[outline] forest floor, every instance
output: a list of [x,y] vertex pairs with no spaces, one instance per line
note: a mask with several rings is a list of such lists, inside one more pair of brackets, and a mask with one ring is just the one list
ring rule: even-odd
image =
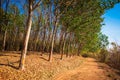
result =
[[86,58],[84,63],[79,67],[73,70],[70,70],[68,71],[55,76],[54,80],[120,80],[120,72],[114,69],[113,69],[107,65],[103,63],[98,62],[94,59],[90,58]]
[[65,56],[63,60],[60,60],[60,55],[54,54],[53,56],[53,60],[52,62],[48,62],[48,55],[47,53],[41,57],[39,52],[29,52],[29,53],[26,58],[26,62],[25,69],[26,67],[25,71],[22,71],[18,70],[19,61],[20,57],[20,52],[0,52],[0,80],[120,80],[120,72],[118,70],[114,69],[103,63],[101,63],[92,58],[85,58],[76,56],[69,58],[65,58]]

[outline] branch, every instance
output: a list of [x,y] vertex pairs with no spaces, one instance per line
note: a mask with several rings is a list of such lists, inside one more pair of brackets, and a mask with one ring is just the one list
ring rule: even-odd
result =
[[70,4],[66,6],[64,10],[64,12],[63,10],[60,14],[60,16],[66,12],[68,8],[74,1],[75,0],[72,0],[68,3]]
[[39,0],[33,7],[32,11],[36,9],[40,4],[41,0]]

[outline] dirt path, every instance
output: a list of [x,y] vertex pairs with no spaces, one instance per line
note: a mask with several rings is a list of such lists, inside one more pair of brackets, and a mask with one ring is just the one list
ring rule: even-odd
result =
[[55,76],[54,79],[55,80],[120,80],[120,74],[119,76],[116,72],[115,74],[115,70],[111,69],[110,67],[103,63],[100,63],[91,58],[86,58],[85,62],[79,67],[74,70],[69,71],[65,72],[62,73]]

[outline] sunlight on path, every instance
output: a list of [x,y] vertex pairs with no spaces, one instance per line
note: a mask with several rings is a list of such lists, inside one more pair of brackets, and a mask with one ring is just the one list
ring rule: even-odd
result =
[[115,78],[112,73],[109,72],[112,71],[108,69],[111,69],[106,65],[104,64],[103,66],[103,63],[100,63],[94,60],[95,59],[87,58],[85,62],[80,67],[75,69],[76,70],[73,70],[66,72],[63,73],[55,76],[54,80],[120,80],[116,78]]

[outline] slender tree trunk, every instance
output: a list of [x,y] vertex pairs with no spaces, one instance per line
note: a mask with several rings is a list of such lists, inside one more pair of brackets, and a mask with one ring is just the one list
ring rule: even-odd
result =
[[63,31],[61,31],[60,36],[59,47],[59,51],[60,55],[62,52],[61,51],[63,38],[63,33],[64,35]]
[[54,28],[52,37],[51,46],[51,51],[49,55],[49,59],[48,59],[51,63],[52,59],[53,51],[54,43],[54,39],[55,33],[54,35],[55,30],[55,26]]
[[80,42],[78,48],[77,56],[80,56],[81,44]]
[[[49,32],[47,41],[48,45],[46,45],[47,51],[48,52],[50,52],[51,44],[52,36],[52,32],[50,28],[48,28],[48,32]],[[49,20],[48,23],[49,21],[48,26],[50,26],[51,28],[52,24],[51,26],[52,22],[52,1],[51,4],[49,6],[49,13],[48,14],[49,18],[48,18]]]
[[43,55],[45,47],[45,43],[46,31],[46,26],[44,26],[43,34],[42,45],[42,52],[41,57]]
[[56,50],[54,51],[58,53],[59,51],[58,46],[57,48],[58,40],[57,35],[57,31],[56,29],[54,40],[54,46],[56,46],[54,49]]
[[66,33],[64,33],[63,38],[63,42],[62,46],[63,44],[62,48],[61,59],[62,61],[64,53],[65,49],[65,47],[66,39],[65,41]]
[[71,50],[72,48],[71,53],[71,57],[76,54],[74,54],[75,47],[75,43],[74,34],[72,35],[71,44]]
[[34,45],[33,43],[34,47],[34,50],[37,50],[37,46],[39,37],[40,29],[40,25],[39,25],[41,21],[41,15],[43,14],[40,14],[38,18],[38,21],[37,30],[35,31],[34,40],[33,39]]
[[69,49],[69,41],[67,44],[67,48],[66,57],[68,57]]
[[55,36],[57,29],[57,21],[54,26],[52,38],[51,45],[51,51],[49,55],[49,59],[47,59],[51,62],[52,62],[52,58],[53,52],[54,42]]
[[5,30],[3,40],[3,46],[2,51],[6,50],[5,49],[6,43],[7,31],[8,30]]
[[32,49],[36,51],[37,49],[37,47],[39,35],[38,33],[37,35],[33,42],[34,42],[33,46],[34,44],[34,49]]
[[29,5],[29,10],[27,22],[27,29],[24,41],[23,50],[22,48],[21,56],[20,60],[19,69],[24,70],[25,62],[25,61],[27,50],[28,43],[31,29],[32,21],[32,2],[30,2]]
[[47,41],[48,45],[46,45],[47,49],[47,52],[50,52],[50,45],[52,38],[51,40],[52,36],[52,31],[49,30],[49,33]]
[[70,32],[69,37],[68,41],[70,41],[68,43],[66,56],[67,58],[69,56],[69,52],[71,45],[71,41],[72,37]]
[[[53,49],[54,45],[54,41],[56,32],[57,32],[58,20],[57,20],[59,16],[58,15],[58,11],[55,11],[55,19],[53,24],[54,28],[53,29],[53,33],[51,43],[51,50],[49,55],[49,59],[48,59],[51,63],[52,61]],[[51,8],[52,10],[52,7]],[[56,8],[56,10],[57,10],[57,9]],[[52,18],[52,15],[51,16]]]

